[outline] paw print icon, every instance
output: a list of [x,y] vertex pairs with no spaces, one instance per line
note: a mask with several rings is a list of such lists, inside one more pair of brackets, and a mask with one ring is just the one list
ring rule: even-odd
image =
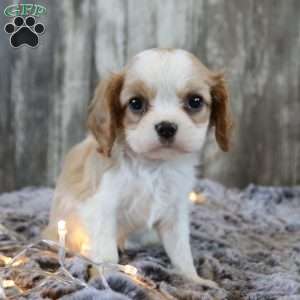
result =
[[7,23],[4,28],[6,33],[11,34],[10,38],[10,42],[12,47],[17,48],[23,45],[26,45],[30,47],[34,47],[38,46],[39,40],[39,35],[44,34],[45,28],[42,23],[36,23],[34,16],[29,16],[25,19],[20,16],[16,16],[12,23]]

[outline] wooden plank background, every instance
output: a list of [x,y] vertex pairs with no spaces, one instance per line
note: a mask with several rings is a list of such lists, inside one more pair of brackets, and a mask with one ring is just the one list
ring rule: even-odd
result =
[[[41,38],[39,48],[11,49],[8,36],[2,29],[9,18],[2,15],[0,19],[0,169],[0,191],[7,191],[29,185],[53,185],[60,168],[62,159],[67,150],[84,136],[87,106],[97,81],[109,71],[119,69],[131,56],[144,49],[154,47],[176,47],[192,51],[206,64],[214,70],[225,69],[230,87],[232,107],[236,125],[233,150],[228,154],[220,153],[211,135],[203,156],[203,175],[220,181],[228,185],[242,187],[251,182],[262,184],[291,185],[300,184],[300,0],[249,0],[245,1],[233,0],[151,0],[75,0],[37,1],[46,6],[49,12],[39,20],[46,25],[46,32]],[[5,0],[0,2],[0,11],[13,2]]]

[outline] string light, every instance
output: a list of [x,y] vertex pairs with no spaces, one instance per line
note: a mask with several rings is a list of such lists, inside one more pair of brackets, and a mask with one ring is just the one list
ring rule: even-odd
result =
[[[4,262],[5,266],[0,269],[0,299],[5,298],[5,288],[15,287],[21,295],[25,296],[35,291],[40,291],[42,287],[46,284],[49,277],[68,284],[74,283],[83,288],[90,286],[86,282],[80,279],[76,278],[66,269],[65,264],[66,250],[72,257],[77,257],[99,270],[99,274],[105,288],[110,290],[110,288],[104,276],[103,271],[104,268],[121,271],[131,277],[136,282],[144,286],[149,289],[157,289],[156,284],[151,280],[146,278],[140,274],[137,268],[129,264],[125,265],[116,264],[105,262],[95,262],[89,258],[81,254],[76,253],[66,249],[67,228],[65,220],[60,220],[57,225],[59,239],[58,243],[48,240],[40,240],[26,246],[12,258],[4,255],[0,255],[0,259]],[[3,280],[1,285],[1,277],[9,270],[13,269],[17,271],[24,271],[24,266],[21,264],[29,258],[23,258],[29,250],[35,249],[40,251],[42,246],[46,246],[53,250],[57,250],[60,266],[59,272],[50,272],[34,267],[30,269],[31,273],[33,271],[45,277],[43,280],[32,289],[25,291],[18,287],[14,281],[10,279]]]
[[[80,254],[75,253],[70,251],[70,254],[76,257],[83,259],[87,263],[94,266],[99,270],[104,268],[115,269],[134,277],[138,276],[138,270],[134,266],[128,265],[124,265],[108,263],[104,262],[100,263],[95,262],[88,258]],[[70,283],[75,283],[82,287],[88,287],[87,283],[79,279],[74,277],[65,267],[63,260],[59,258],[61,272],[52,273],[44,271],[37,269],[31,270],[46,276],[49,277],[53,277],[63,282]],[[26,254],[29,249],[33,249],[38,248],[43,245],[46,245],[52,248],[55,247],[58,249],[58,255],[61,248],[61,243],[57,243],[53,241],[47,240],[40,240],[35,243],[25,246],[15,257],[10,260],[8,259],[9,263],[2,269],[6,270],[10,268],[13,268],[17,270],[22,269],[15,264],[14,264],[20,257]],[[110,288],[102,272],[100,272],[100,276],[106,289],[110,289]],[[43,281],[34,289],[38,289],[46,283]],[[4,288],[7,288],[8,283],[5,284]],[[64,274],[67,278],[67,279],[63,277]],[[141,279],[144,277],[140,275]],[[144,281],[147,282],[146,278]],[[136,277],[132,279],[137,279]]]
[[[3,280],[1,276],[0,277],[0,299],[6,299],[6,294],[4,289],[15,287],[17,290],[22,291],[19,287],[18,288],[13,280]],[[0,255],[0,258],[6,266],[10,266],[10,265],[14,267],[18,266],[25,261],[22,259],[14,259],[10,257],[4,255]]]

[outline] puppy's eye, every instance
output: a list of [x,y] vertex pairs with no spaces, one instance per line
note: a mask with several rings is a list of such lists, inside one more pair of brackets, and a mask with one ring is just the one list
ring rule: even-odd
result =
[[146,103],[144,99],[139,97],[134,97],[129,100],[128,106],[131,111],[135,113],[143,113],[145,111],[146,107]]
[[205,102],[202,96],[198,95],[189,95],[186,99],[185,104],[184,106],[187,111],[193,112],[197,112],[201,110],[205,103]]

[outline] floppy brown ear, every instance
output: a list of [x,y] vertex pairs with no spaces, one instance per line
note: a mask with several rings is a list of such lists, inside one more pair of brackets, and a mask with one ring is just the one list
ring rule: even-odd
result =
[[118,132],[122,125],[122,108],[120,102],[120,95],[123,83],[124,76],[121,72],[120,74],[113,74],[100,82],[97,87],[93,98],[89,107],[87,125],[97,141],[99,145],[98,151],[106,156],[110,156],[112,147]]
[[230,113],[229,102],[229,95],[227,86],[225,82],[223,74],[217,74],[213,76],[213,80],[214,84],[211,88],[212,106],[211,119],[211,125],[215,127],[215,133],[216,139],[220,147],[224,151],[228,151],[230,144],[230,135],[232,127],[232,122]]

